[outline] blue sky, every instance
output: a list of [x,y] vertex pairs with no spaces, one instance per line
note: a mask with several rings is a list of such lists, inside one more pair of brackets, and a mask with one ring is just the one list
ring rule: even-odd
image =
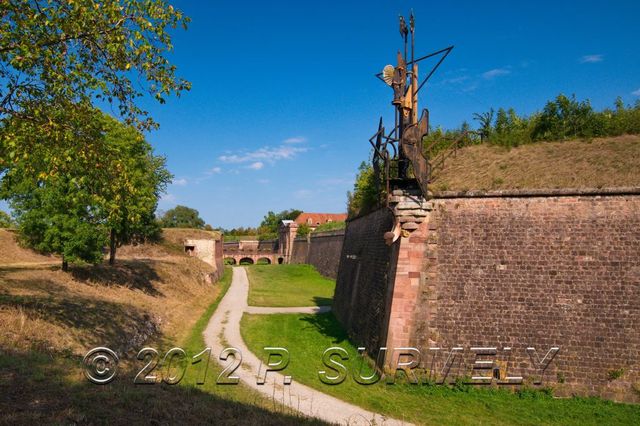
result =
[[367,140],[376,128],[379,115],[384,115],[388,123],[392,122],[391,90],[372,76],[393,60],[401,45],[396,16],[413,8],[417,19],[416,38],[417,54],[426,53],[454,44],[454,50],[427,86],[420,103],[430,109],[432,124],[452,127],[491,107],[512,106],[520,113],[530,114],[560,92],[590,99],[595,108],[609,106],[618,95],[628,103],[640,98],[639,1],[474,2],[378,1],[355,2],[205,1],[176,0],[172,3],[192,18],[188,31],[176,31],[171,59],[177,65],[179,75],[193,82],[192,90],[162,106],[150,101],[144,103],[162,127],[147,136],[159,153],[165,155],[175,179],[159,206],[165,210],[180,203],[198,209],[205,220],[216,227],[256,226],[267,211],[297,208],[307,211],[345,212],[346,191],[351,189],[357,166],[370,155]]

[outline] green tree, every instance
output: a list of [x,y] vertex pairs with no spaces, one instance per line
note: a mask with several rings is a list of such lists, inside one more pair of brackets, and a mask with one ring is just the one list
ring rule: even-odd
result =
[[9,214],[3,211],[0,211],[0,228],[10,228],[14,226],[15,224],[13,220]]
[[494,110],[492,107],[488,112],[482,113],[473,113],[473,119],[479,122],[479,131],[481,139],[481,143],[487,141],[490,137],[493,130],[493,126],[492,126],[494,115]]
[[299,237],[306,237],[311,231],[311,229],[307,223],[303,223],[298,226],[297,233],[296,235]]
[[348,204],[347,202],[348,216],[351,218],[370,212],[380,204],[380,195],[376,188],[372,165],[362,162],[359,167],[354,186],[353,192],[347,192]]
[[[102,250],[107,234],[111,235],[111,261],[115,260],[115,247],[138,238],[145,238],[158,231],[154,216],[158,197],[172,176],[166,171],[164,158],[154,156],[151,147],[136,129],[125,125],[95,109],[88,109],[65,124],[68,129],[44,134],[31,121],[13,117],[4,121],[4,133],[0,141],[0,152],[11,150],[15,159],[10,167],[5,168],[0,184],[0,196],[9,200],[16,214],[23,239],[29,245],[41,251],[62,254],[65,268],[68,262],[83,261],[95,263],[102,259]],[[46,149],[32,149],[38,146],[46,146]]]
[[114,104],[129,123],[147,130],[156,124],[139,105],[140,95],[149,94],[162,103],[166,96],[190,89],[190,83],[175,76],[176,67],[169,62],[165,55],[172,49],[170,30],[179,26],[186,28],[189,18],[163,0],[106,0],[98,2],[93,0],[7,0],[0,3],[0,82],[0,118],[8,116],[31,120],[43,125],[64,125],[56,111],[65,110],[69,115],[75,112],[74,104],[89,108],[96,99]]
[[189,228],[202,229],[205,224],[204,220],[200,218],[199,213],[197,210],[185,206],[179,205],[174,208],[169,210],[161,217],[160,222],[163,227],[170,228]]
[[154,215],[160,195],[164,192],[172,177],[166,168],[166,158],[153,155],[153,149],[138,130],[131,126],[124,125],[111,117],[104,115],[106,154],[101,160],[100,166],[105,169],[104,185],[102,195],[107,217],[107,225],[110,231],[110,248],[109,263],[114,264],[117,247],[136,241],[142,241],[159,237],[160,227]]
[[264,217],[258,228],[258,232],[260,235],[264,235],[268,234],[272,236],[276,236],[279,229],[280,225],[283,220],[295,220],[302,212],[302,210],[294,209],[290,209],[288,210],[284,210],[278,213],[274,213],[273,211],[269,211]]
[[[94,109],[81,109],[78,114],[69,114],[63,128],[59,127],[49,132],[42,132],[40,126],[32,121],[16,117],[5,118],[1,123],[0,142],[0,197],[8,199],[16,217],[23,242],[39,251],[62,254],[64,268],[71,261],[95,262],[102,257],[102,243],[106,235],[104,225],[105,221],[101,195],[103,180],[103,170],[99,166],[100,160],[106,153],[100,112]],[[10,166],[1,160],[10,158]]]
[[[62,254],[62,267],[66,272],[69,262],[85,261],[83,262],[97,263],[102,260],[102,250],[106,243],[106,230],[99,207],[95,207],[93,203],[94,198],[89,189],[78,184],[76,179],[65,177],[37,184],[13,195],[11,205],[18,218],[21,239],[28,246],[42,252]],[[29,182],[22,182],[23,186]]]

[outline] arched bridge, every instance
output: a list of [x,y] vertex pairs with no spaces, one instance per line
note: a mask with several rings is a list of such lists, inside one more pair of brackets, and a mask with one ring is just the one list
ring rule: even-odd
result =
[[227,264],[237,265],[242,264],[280,264],[285,263],[285,256],[279,253],[279,245],[277,240],[271,240],[267,241],[248,241],[224,242],[224,262]]

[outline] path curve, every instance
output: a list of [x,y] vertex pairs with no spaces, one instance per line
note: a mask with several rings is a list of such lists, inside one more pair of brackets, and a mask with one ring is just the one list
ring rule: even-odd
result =
[[[316,417],[331,423],[351,425],[408,425],[408,423],[386,417],[358,407],[296,382],[295,377],[290,385],[283,386],[284,376],[278,373],[269,372],[266,385],[256,385],[256,379],[261,362],[247,347],[240,334],[240,321],[244,312],[252,311],[247,305],[247,299],[249,286],[246,271],[243,267],[234,267],[233,272],[233,279],[230,287],[212,317],[204,332],[204,338],[207,346],[212,348],[212,354],[220,364],[226,366],[229,362],[219,360],[218,355],[227,347],[235,347],[242,353],[242,365],[234,373],[245,384],[277,402],[310,417]],[[261,311],[260,313],[274,313],[287,308],[272,308],[279,310],[274,312]]]

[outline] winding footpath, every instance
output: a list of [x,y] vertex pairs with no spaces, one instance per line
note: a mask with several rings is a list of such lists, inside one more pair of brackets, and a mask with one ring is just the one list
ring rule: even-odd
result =
[[239,377],[244,384],[260,392],[279,405],[283,405],[306,416],[318,418],[331,423],[350,425],[407,425],[408,423],[388,418],[353,405],[296,382],[295,377],[290,385],[284,386],[284,375],[269,371],[266,384],[258,385],[256,381],[261,362],[247,347],[241,336],[240,323],[243,313],[271,314],[276,313],[316,313],[328,311],[327,307],[276,308],[256,307],[248,307],[247,302],[249,286],[246,270],[236,266],[233,270],[233,279],[230,287],[212,317],[204,333],[204,338],[207,346],[212,348],[212,353],[221,365],[227,366],[230,361],[222,361],[218,357],[226,347],[235,347],[242,353],[242,364],[233,374]]

